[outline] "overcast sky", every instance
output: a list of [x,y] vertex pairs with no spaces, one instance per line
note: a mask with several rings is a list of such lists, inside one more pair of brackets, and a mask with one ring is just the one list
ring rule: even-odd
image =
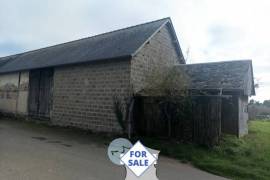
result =
[[184,53],[189,49],[189,63],[245,59],[252,59],[255,73],[255,78],[260,82],[260,87],[257,91],[256,100],[270,99],[270,0],[94,0],[4,0],[0,0],[0,57],[12,54],[69,41],[133,25],[166,17],[171,17]]

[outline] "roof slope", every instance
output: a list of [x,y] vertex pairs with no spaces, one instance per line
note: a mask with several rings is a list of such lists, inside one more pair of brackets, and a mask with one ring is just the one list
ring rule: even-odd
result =
[[253,76],[252,60],[243,60],[241,61],[229,61],[209,63],[193,64],[181,65],[175,66],[179,69],[184,71],[190,79],[189,78],[190,84],[190,89],[209,90],[219,89],[224,90],[238,90],[242,91],[245,95],[255,95],[255,92]]
[[132,56],[150,38],[162,27],[169,22],[171,23],[170,18],[167,18],[159,20],[115,31],[79,40],[54,46],[7,57],[0,58],[0,68],[0,73],[9,72],[39,68],[86,62],[93,61],[110,59],[119,58],[127,58]]

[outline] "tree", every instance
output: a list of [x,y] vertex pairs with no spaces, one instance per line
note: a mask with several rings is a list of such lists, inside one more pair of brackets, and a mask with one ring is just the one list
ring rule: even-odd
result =
[[[172,66],[161,65],[144,73],[145,77],[145,81],[141,83],[144,84],[143,92],[139,92],[141,93],[156,97],[163,97],[159,104],[162,112],[164,115],[164,120],[166,120],[168,124],[168,136],[171,136],[172,123],[175,118],[174,117],[182,113],[181,108],[182,110],[185,103],[186,105],[186,98],[188,94],[188,90],[187,90],[189,79],[186,74],[176,67]],[[128,132],[128,137],[131,138],[131,124],[133,116],[132,115],[134,106],[135,96],[132,84],[131,87],[128,91],[129,91],[125,97],[115,95],[113,99],[114,103],[114,111],[117,119],[124,133]]]
[[168,125],[168,136],[171,137],[172,133],[172,125],[174,120],[177,119],[175,116],[179,116],[183,111],[183,107],[187,104],[186,98],[188,97],[188,89],[189,79],[187,75],[180,69],[176,67],[160,66],[153,70],[146,78],[146,84],[144,92],[145,93],[150,96],[159,97],[162,99],[159,104],[161,110],[164,115],[164,120],[166,120]]
[[270,100],[265,100],[263,103],[264,106],[269,107],[270,107]]
[[251,99],[249,103],[249,105],[254,105],[255,104],[255,100]]
[[146,76],[145,84],[145,88],[144,90],[148,95],[159,96],[171,97],[180,96],[184,96],[188,93],[187,92],[189,81],[187,74],[180,69],[176,67],[172,67],[164,65],[156,68],[150,73]]
[[258,105],[256,106],[264,105],[260,102],[252,99],[249,101],[249,105]]
[[254,78],[254,83],[255,81],[254,85],[255,89],[258,89],[260,86],[260,79],[258,78]]
[[133,116],[132,116],[134,105],[135,97],[132,85],[131,87],[126,90],[126,95],[122,96],[115,94],[113,97],[113,109],[116,116],[116,118],[121,128],[123,133],[127,133],[129,138],[131,138],[131,132],[132,126],[131,128],[132,120]]
[[122,132],[125,132],[126,131],[126,127],[124,115],[124,106],[122,102],[122,100],[119,96],[115,95],[113,97],[113,103],[114,107],[113,105],[115,116],[116,114],[116,118],[122,130]]

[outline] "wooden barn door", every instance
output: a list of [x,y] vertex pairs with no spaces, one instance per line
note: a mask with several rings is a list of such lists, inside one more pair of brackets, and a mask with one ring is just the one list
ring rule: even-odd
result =
[[28,109],[29,115],[34,116],[32,115],[37,115],[38,113],[39,94],[39,87],[40,71],[38,70],[32,70],[34,71],[30,71],[29,78],[29,94]]
[[29,91],[29,115],[34,117],[36,118],[45,119],[50,119],[51,99],[53,84],[53,70],[51,69],[42,69],[40,70],[36,70],[30,71],[29,84],[30,84]]
[[222,100],[220,96],[198,96],[194,98],[193,99],[193,131],[193,140],[195,143],[210,146],[216,145],[218,143],[220,135],[221,135],[221,100]]

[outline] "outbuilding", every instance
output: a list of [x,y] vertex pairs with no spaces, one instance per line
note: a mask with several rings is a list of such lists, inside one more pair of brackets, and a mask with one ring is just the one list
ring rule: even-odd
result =
[[184,64],[185,62],[170,18],[163,19],[114,31],[75,41],[40,49],[6,57],[0,58],[0,109],[2,113],[9,113],[28,117],[29,118],[49,121],[54,124],[64,126],[72,126],[102,132],[120,132],[121,130],[113,110],[113,96],[119,96],[124,98],[128,96],[132,87],[133,92],[139,91],[144,85],[144,78],[152,69],[162,64],[173,66],[176,64]]
[[130,93],[136,93],[144,89],[146,76],[156,68],[162,66],[175,67],[183,70],[193,79],[190,89],[196,93],[204,92],[232,96],[222,101],[223,113],[223,126],[224,132],[240,135],[247,133],[247,109],[248,97],[255,94],[251,61],[241,61],[186,65],[171,19],[166,18],[86,38],[58,45],[0,58],[0,112],[50,122],[56,125],[65,126],[72,126],[99,132],[120,132],[121,129],[113,109],[113,96],[119,96],[123,98],[129,97]]
[[208,63],[192,64],[188,64],[175,66],[181,71],[184,71],[188,76],[190,81],[189,86],[192,95],[197,95],[206,96],[213,95],[222,97],[221,106],[221,129],[222,133],[233,134],[239,136],[244,135],[248,133],[248,127],[247,123],[248,119],[248,107],[249,97],[255,95],[255,89],[254,82],[252,60],[240,60],[236,61],[229,61]]

